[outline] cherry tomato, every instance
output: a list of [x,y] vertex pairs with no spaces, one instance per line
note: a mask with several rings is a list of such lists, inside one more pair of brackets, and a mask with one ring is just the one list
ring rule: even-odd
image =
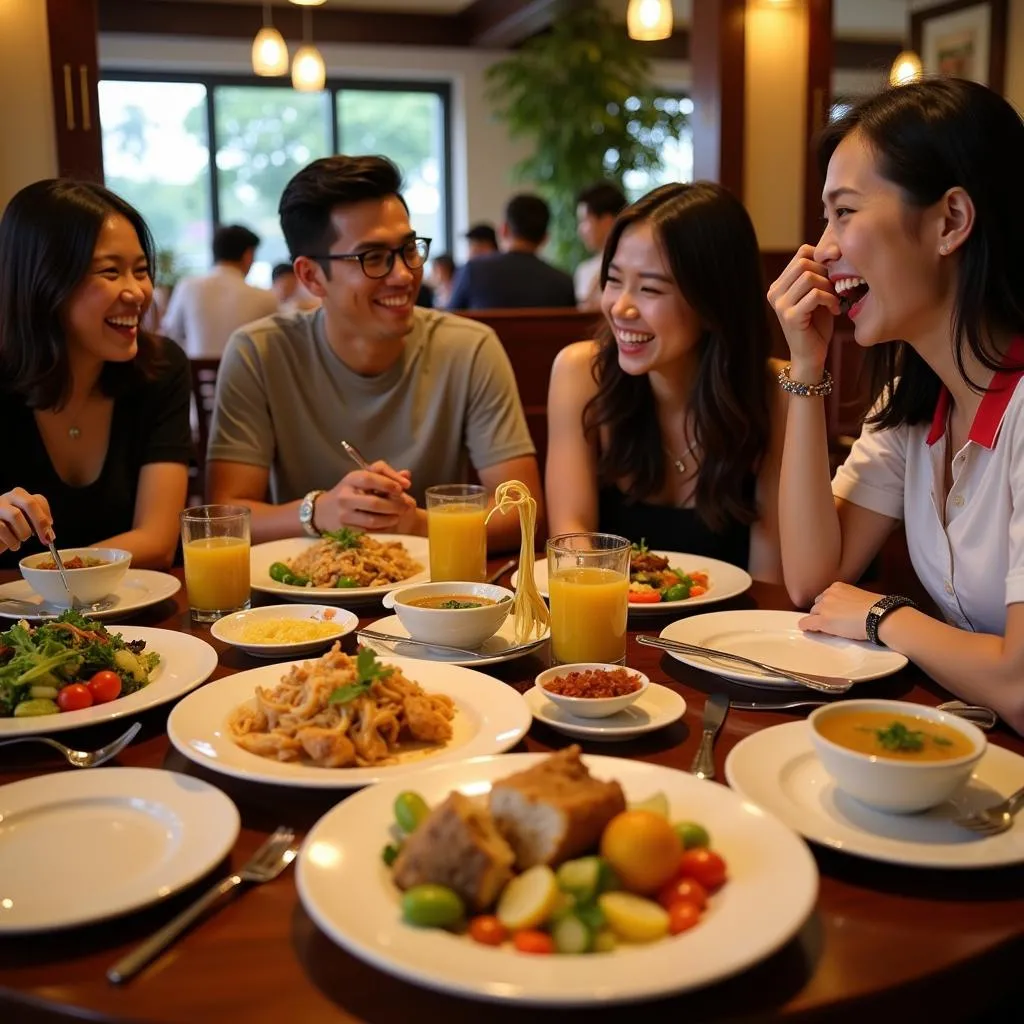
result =
[[74,683],[61,688],[58,693],[57,702],[60,710],[66,712],[84,709],[93,705],[93,697],[87,686],[81,683]]
[[672,905],[668,910],[669,918],[669,934],[676,935],[691,928],[698,923],[701,915],[701,910],[692,903],[684,902],[679,902]]
[[708,894],[704,887],[695,878],[681,877],[662,888],[658,894],[657,901],[666,909],[671,910],[674,905],[681,902],[693,904],[698,910],[703,911],[707,904]]
[[104,703],[114,700],[120,695],[122,686],[121,678],[114,672],[110,670],[100,670],[90,679],[87,685],[95,704]]
[[468,930],[471,938],[481,944],[493,946],[500,946],[507,937],[507,931],[495,915],[481,915],[471,919]]
[[537,930],[523,930],[516,933],[513,938],[513,942],[515,949],[522,953],[543,955],[554,953],[555,948],[553,939],[547,933]]
[[714,851],[703,848],[694,848],[684,852],[679,867],[679,874],[685,878],[693,878],[698,882],[709,892],[715,891],[725,882],[727,875],[727,869],[724,860]]

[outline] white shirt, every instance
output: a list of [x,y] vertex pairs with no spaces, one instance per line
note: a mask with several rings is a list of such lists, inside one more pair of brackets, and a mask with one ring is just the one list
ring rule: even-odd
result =
[[221,357],[233,330],[277,311],[277,302],[273,292],[248,286],[240,270],[232,266],[216,265],[208,275],[183,279],[173,290],[167,311],[160,325],[160,332],[180,343],[191,358]]
[[589,308],[596,308],[600,298],[600,275],[602,255],[598,254],[583,261],[577,265],[574,274],[574,289],[578,305]]
[[[932,423],[885,430],[865,426],[846,461],[837,472],[832,485],[833,495],[887,516],[904,519],[910,559],[921,582],[949,623],[963,629],[1002,636],[1005,632],[1006,606],[1024,600],[1024,386],[1020,386],[1024,371],[1001,370],[996,373],[974,419],[966,444],[952,458],[952,485],[943,505],[949,392],[941,392]],[[1003,365],[1024,365],[1024,339],[1013,341]]]

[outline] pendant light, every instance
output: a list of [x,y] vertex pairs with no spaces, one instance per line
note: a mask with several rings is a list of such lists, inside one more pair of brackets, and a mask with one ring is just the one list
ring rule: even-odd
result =
[[288,73],[289,63],[287,46],[280,32],[273,26],[270,13],[270,3],[263,3],[263,26],[254,38],[252,46],[252,66],[254,73],[260,76],[280,76]]
[[889,84],[893,86],[905,85],[921,78],[923,71],[922,63],[918,54],[911,50],[904,50],[898,54],[893,63],[889,75]]
[[297,51],[292,62],[291,68],[292,86],[298,91],[311,92],[322,91],[325,85],[326,75],[325,64],[321,54],[311,41],[311,14],[307,9],[303,16],[303,44]]
[[298,6],[306,6],[310,7],[319,6],[325,3],[327,0],[291,0],[291,3]]
[[627,33],[632,39],[640,41],[651,41],[670,38],[673,28],[673,16],[671,0],[629,0],[627,11]]

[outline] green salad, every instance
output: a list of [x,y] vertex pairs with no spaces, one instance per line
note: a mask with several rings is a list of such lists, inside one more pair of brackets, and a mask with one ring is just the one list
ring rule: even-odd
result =
[[0,717],[26,717],[78,710],[132,693],[147,685],[160,659],[158,652],[145,651],[146,641],[127,641],[119,634],[109,632],[101,623],[87,618],[77,611],[68,610],[55,619],[34,626],[23,620],[0,634]]

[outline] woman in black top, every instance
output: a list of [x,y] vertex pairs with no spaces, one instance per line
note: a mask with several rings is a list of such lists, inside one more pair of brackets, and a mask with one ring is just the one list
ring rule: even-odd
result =
[[621,212],[606,242],[601,272],[603,327],[599,340],[567,345],[554,360],[548,401],[549,447],[546,471],[547,514],[551,533],[596,530],[617,533],[648,546],[719,559],[747,568],[756,579],[781,580],[776,497],[786,401],[774,385],[758,243],[750,218],[740,202],[718,184],[699,182],[663,185]]
[[0,566],[10,567],[55,534],[63,547],[100,544],[127,549],[136,567],[169,567],[176,549],[179,517],[187,494],[187,466],[191,452],[188,360],[179,347],[144,334],[139,326],[152,298],[153,244],[139,212],[112,193],[96,184],[50,179],[29,185],[13,197],[0,220],[0,434],[6,441],[0,464]]

